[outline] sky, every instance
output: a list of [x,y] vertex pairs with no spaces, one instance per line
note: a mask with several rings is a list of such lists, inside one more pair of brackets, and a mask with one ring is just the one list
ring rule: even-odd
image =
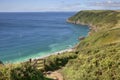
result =
[[119,9],[120,11],[120,0],[0,0],[0,12],[37,12],[52,11],[74,11],[87,10],[91,10],[96,9],[94,10],[103,9],[108,9],[117,10]]

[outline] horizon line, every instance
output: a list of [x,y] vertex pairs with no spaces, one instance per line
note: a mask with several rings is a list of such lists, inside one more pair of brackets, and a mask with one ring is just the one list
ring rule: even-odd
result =
[[[30,12],[75,12],[84,11],[82,10],[75,10],[77,11],[0,11],[0,13],[7,13],[8,12],[8,13],[21,12],[22,13],[23,12],[27,12],[25,13]],[[120,10],[120,9],[83,9],[86,10]]]
[[[9,13],[16,12],[80,12],[78,11],[0,11],[0,13],[2,13],[7,12],[5,13],[9,12],[7,13],[11,12]],[[81,10],[80,9],[80,11],[81,11]]]

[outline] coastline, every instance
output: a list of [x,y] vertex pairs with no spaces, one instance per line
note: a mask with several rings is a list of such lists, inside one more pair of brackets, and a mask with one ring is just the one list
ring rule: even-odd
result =
[[[16,64],[16,63],[24,63],[24,62],[28,62],[30,60],[34,61],[34,60],[45,59],[51,56],[54,56],[54,55],[60,55],[60,54],[63,54],[67,52],[74,52],[75,51],[75,47],[79,44],[79,41],[74,45],[66,49],[60,50],[59,51],[55,51],[55,52],[48,52],[48,54],[45,55],[39,56],[38,57],[35,57],[35,56],[32,57],[33,56],[30,57],[25,59],[25,58],[19,59],[19,60],[14,60],[14,61],[6,61],[6,62],[4,62],[4,64]],[[85,37],[85,36],[82,36],[82,37]],[[78,37],[78,40],[79,40],[79,37]],[[89,32],[87,34],[90,33]],[[87,36],[87,35],[86,35]]]
[[[30,58],[26,61],[25,62],[32,60],[32,61],[41,59],[45,59],[53,55],[57,55],[64,54],[66,52],[74,52],[75,51],[75,47],[78,46],[79,42],[76,43],[78,44],[76,44],[71,48],[66,49],[62,50],[52,53],[49,54],[44,56],[32,58]],[[88,26],[89,30],[89,31],[86,36],[82,36],[84,37],[84,40],[88,34],[88,37],[90,35],[92,30],[93,30],[92,25],[87,24],[78,22],[77,23],[73,21],[71,21],[68,19],[65,21],[72,24],[80,25],[84,25]],[[82,40],[81,38],[80,42]],[[79,37],[78,38],[79,40]]]
[[[52,53],[49,54],[44,56],[32,58],[30,58],[26,61],[23,62],[33,61],[41,59],[46,59],[51,56],[63,54],[67,52],[74,52],[75,51],[75,47],[80,43],[78,41],[76,45],[75,45],[71,48],[66,49],[62,50]],[[93,29],[91,25],[87,24],[83,24],[79,22],[80,23],[73,22],[75,21],[71,21],[68,19],[65,21],[72,24],[83,25],[87,25],[89,29],[88,35],[90,35],[92,29]],[[85,40],[85,38],[87,37],[83,36]],[[79,37],[78,38],[79,40]]]
[[[0,42],[4,42],[1,45],[1,51],[0,53],[2,54],[0,58],[0,60],[7,64],[8,63],[17,63],[24,62],[30,59],[30,58],[34,58],[38,57],[42,58],[47,56],[51,54],[53,54],[59,51],[74,47],[79,41],[78,38],[81,36],[87,36],[88,32],[88,27],[83,28],[78,26],[79,25],[74,25],[66,22],[66,18],[67,19],[71,16],[75,14],[76,13],[66,13],[65,14],[61,13],[57,13],[61,15],[58,16],[53,13],[51,15],[56,16],[52,23],[48,19],[45,19],[45,18],[47,18],[51,19],[51,16],[49,15],[47,14],[42,14],[43,15],[41,19],[44,19],[46,20],[42,22],[44,23],[42,24],[38,24],[38,26],[42,26],[40,25],[47,26],[42,28],[41,27],[37,27],[34,29],[35,28],[31,26],[35,24],[32,24],[31,22],[30,26],[29,31],[26,26],[26,28],[22,30],[22,27],[20,27],[20,32],[16,34],[10,35],[11,38],[6,38],[3,33],[3,36]],[[19,31],[16,27],[14,31],[14,27],[13,27],[5,34],[9,34],[9,31],[10,33],[12,29],[14,34],[17,30]],[[25,25],[29,24],[29,22],[29,21],[34,23],[35,22],[36,24],[40,22],[34,21],[32,20],[32,16],[28,21],[28,23],[25,23]],[[22,24],[18,24],[16,22],[12,22],[17,26],[18,25],[18,26],[20,25],[24,27]],[[18,16],[18,14],[15,15],[16,16],[20,17],[22,16]],[[56,18],[60,20],[58,21],[56,21]],[[59,24],[56,26],[56,23],[61,23]],[[14,41],[14,43],[9,43],[12,41]],[[36,16],[35,12],[33,17]],[[5,17],[5,20],[7,20],[7,17]],[[15,20],[18,22],[19,23],[19,20]],[[46,16],[48,15],[48,17],[43,17]],[[55,26],[51,26],[51,25],[55,25]],[[2,32],[4,33],[4,29]],[[38,16],[41,16],[41,13],[40,15]],[[26,17],[25,14],[24,17]],[[28,32],[25,31],[28,30]],[[53,33],[56,32],[56,34]],[[48,22],[47,24],[45,23]],[[10,46],[13,45],[15,46]],[[62,19],[61,17],[62,15]],[[13,16],[14,17],[14,14]],[[36,20],[36,17],[35,18]],[[25,33],[27,34],[24,34]],[[16,36],[17,35],[19,36]],[[16,41],[17,40],[19,41]],[[5,43],[6,42],[8,43]]]
[[12,62],[3,62],[3,64],[14,64],[25,63],[31,61],[33,61],[41,59],[46,59],[51,56],[63,54],[67,52],[72,52],[76,49],[73,48],[78,44],[75,45],[71,48],[66,49],[58,51],[51,53],[48,54],[43,56],[33,57],[29,58],[25,60],[20,61],[22,60],[20,60]]
[[[32,57],[25,59],[27,60],[21,61],[17,61],[13,62],[13,64],[16,63],[22,63],[26,62],[30,60],[35,61],[33,60],[44,59],[53,55],[57,55],[62,54],[66,52],[74,52],[75,49],[74,49],[78,44],[80,42],[76,42],[78,43],[73,46],[72,47],[72,48],[65,49],[55,52],[47,54],[42,56],[34,57],[30,56]],[[93,30],[90,28],[92,27],[87,24],[83,24],[78,21],[76,22],[77,21],[72,21],[68,19],[67,18],[66,22],[74,24],[76,24],[80,25],[78,24],[83,25],[87,25],[89,29],[89,30]],[[10,63],[12,62],[7,62],[4,64]],[[89,31],[87,34],[90,35],[88,34],[92,31]],[[84,35],[83,37],[85,37]],[[86,36],[87,36],[88,35],[86,35]],[[79,40],[79,37],[78,38]]]
[[[25,79],[28,79],[32,77],[30,76],[34,76],[36,77],[41,76],[37,74],[41,73],[45,78],[45,79],[50,78],[55,79],[59,79],[59,77],[60,77],[64,78],[59,80],[62,80],[64,79],[67,80],[79,79],[77,80],[84,79],[101,79],[99,80],[105,79],[109,80],[110,79],[119,79],[119,72],[118,67],[119,69],[120,46],[119,48],[120,45],[119,40],[120,42],[119,31],[120,33],[120,28],[115,26],[115,28],[108,25],[106,21],[106,24],[104,24],[108,26],[102,26],[100,27],[96,22],[96,26],[91,22],[86,23],[83,21],[84,24],[82,24],[82,20],[78,19],[79,20],[68,19],[67,22],[72,24],[79,25],[88,25],[86,26],[90,29],[89,30],[85,36],[80,37],[76,44],[70,47],[64,48],[58,50],[50,48],[51,52],[47,50],[48,54],[46,54],[43,52],[40,53],[44,55],[40,55],[32,56],[26,58],[26,60],[13,64],[8,64],[8,66],[6,67],[2,65],[1,71],[3,74],[3,79],[4,77],[4,76],[8,75],[8,78],[11,77],[11,72],[13,76],[14,77],[19,76],[22,80],[22,77],[26,77],[26,74],[30,75]],[[105,21],[107,20],[109,21],[109,18],[107,17],[108,19],[105,19]],[[84,18],[87,18],[86,21],[90,19],[86,17]],[[104,17],[107,18],[106,17],[103,13],[103,17]],[[115,21],[119,21],[119,17],[118,19],[116,18],[117,20]],[[111,25],[113,21],[111,18]],[[6,73],[6,72],[10,72],[7,75]],[[98,17],[98,19],[96,20],[102,19]],[[61,74],[56,76],[55,74]],[[92,17],[94,20],[94,15]],[[117,23],[113,25],[118,25]],[[114,17],[114,14],[111,16]],[[107,28],[104,30],[102,29]],[[62,47],[64,47],[63,44]],[[55,48],[57,48],[56,45]],[[77,38],[79,35],[76,37]],[[55,50],[57,51],[52,51]],[[38,80],[40,79],[39,77]]]
[[97,27],[92,24],[88,24],[78,21],[80,20],[74,21],[73,21],[69,19],[67,19],[67,22],[73,24],[81,25],[85,25],[88,26],[89,29],[88,36],[92,34],[92,32],[98,32],[98,31]]
[[[32,61],[41,59],[45,59],[51,56],[56,55],[64,54],[66,52],[74,52],[75,50],[76,45],[77,46],[79,42],[71,48],[66,49],[62,50],[52,53],[49,54],[44,56],[32,58],[30,58],[27,60],[23,62],[31,61],[32,59]],[[87,24],[85,24],[78,22],[71,21],[68,19],[65,21],[72,24],[83,25],[87,25],[90,31],[89,30],[88,35],[90,35],[92,29],[93,29],[91,25]],[[84,35],[83,37],[85,37]],[[78,36],[78,38],[79,38],[79,37]]]
[[44,56],[32,58],[30,58],[26,61],[23,62],[27,62],[31,60],[32,61],[41,59],[45,59],[49,57],[54,55],[58,55],[62,54],[66,52],[73,52],[74,50],[74,48],[71,48],[67,49],[55,52]]
[[[94,24],[81,22],[79,21],[81,20],[73,21],[69,19],[67,19],[66,22],[77,25],[86,25],[89,29],[89,33],[88,31],[87,35],[82,37],[84,37],[85,40],[86,36],[89,36],[91,36],[94,32],[97,33],[95,32],[99,32],[100,28],[99,30],[98,26],[92,25]],[[63,54],[70,54],[66,52],[75,52],[75,47],[79,45],[78,44],[81,42],[76,42],[78,43],[71,48],[58,51],[44,56],[35,58],[32,58],[32,61],[42,59],[46,59],[50,57],[50,56],[59,55],[63,55],[61,54],[65,55]],[[79,37],[78,36],[78,38],[79,38]]]

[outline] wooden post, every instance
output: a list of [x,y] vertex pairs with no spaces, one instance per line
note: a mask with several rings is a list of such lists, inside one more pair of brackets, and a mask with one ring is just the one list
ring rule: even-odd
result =
[[30,64],[32,61],[31,57],[29,60]]
[[43,59],[44,61],[43,65],[44,63],[44,72],[45,70],[45,61],[47,60]]

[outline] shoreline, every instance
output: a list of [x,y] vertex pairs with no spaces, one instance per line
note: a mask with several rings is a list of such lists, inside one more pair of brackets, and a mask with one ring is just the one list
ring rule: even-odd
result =
[[30,58],[26,61],[22,61],[24,62],[27,62],[31,60],[32,61],[41,59],[45,59],[49,57],[54,55],[58,55],[62,54],[66,52],[70,52],[74,51],[74,45],[73,48],[71,48],[63,50],[58,51],[44,56],[34,58]]
[[[75,49],[74,48],[76,47],[79,42],[71,48],[66,49],[55,52],[39,57],[36,57],[32,58],[32,57],[26,60],[27,61],[16,62],[18,63],[22,63],[30,61],[33,61],[41,59],[45,59],[51,56],[56,55],[62,54],[66,52],[74,52]],[[66,21],[69,23],[73,24],[82,25],[87,25],[89,29],[90,30],[91,30],[91,26],[87,24],[84,24],[73,22],[68,19]],[[89,31],[88,34],[89,35],[91,31]],[[83,37],[85,37],[84,35]],[[78,38],[79,38],[79,37],[78,36]]]
[[33,61],[41,59],[45,59],[49,57],[54,55],[58,55],[62,54],[66,52],[73,52],[74,51],[74,47],[77,45],[74,46],[71,48],[66,49],[58,51],[51,53],[48,54],[43,56],[33,57],[27,59],[23,61],[10,62],[3,62],[3,64],[15,64],[24,63],[29,61]]
[[[44,56],[32,57],[25,60],[24,61],[17,61],[17,62],[13,62],[12,64],[16,64],[16,63],[24,63],[24,62],[27,62],[31,60],[34,61],[34,60],[45,59],[47,58],[54,55],[59,55],[59,54],[62,54],[66,52],[74,52],[75,49],[74,48],[76,47],[79,42],[78,41],[76,45],[74,45],[73,47],[67,49],[64,49],[56,52],[57,52],[49,53],[50,54],[44,55]],[[73,22],[68,19],[66,20],[68,23],[71,23],[71,24],[77,24],[77,25],[87,25],[89,29],[92,27],[90,25],[87,25],[87,24],[76,23],[76,22]],[[88,34],[91,32],[89,31]],[[7,64],[7,63],[4,63],[4,64]],[[85,37],[84,35],[83,37]],[[79,37],[78,37],[79,38]],[[9,62],[8,62],[9,63]]]
[[94,32],[98,32],[98,31],[97,27],[92,24],[88,23],[90,24],[86,23],[88,24],[78,21],[80,20],[74,21],[73,21],[69,19],[65,20],[69,23],[79,25],[84,25],[88,26],[89,29],[88,36],[92,34],[92,30]]

